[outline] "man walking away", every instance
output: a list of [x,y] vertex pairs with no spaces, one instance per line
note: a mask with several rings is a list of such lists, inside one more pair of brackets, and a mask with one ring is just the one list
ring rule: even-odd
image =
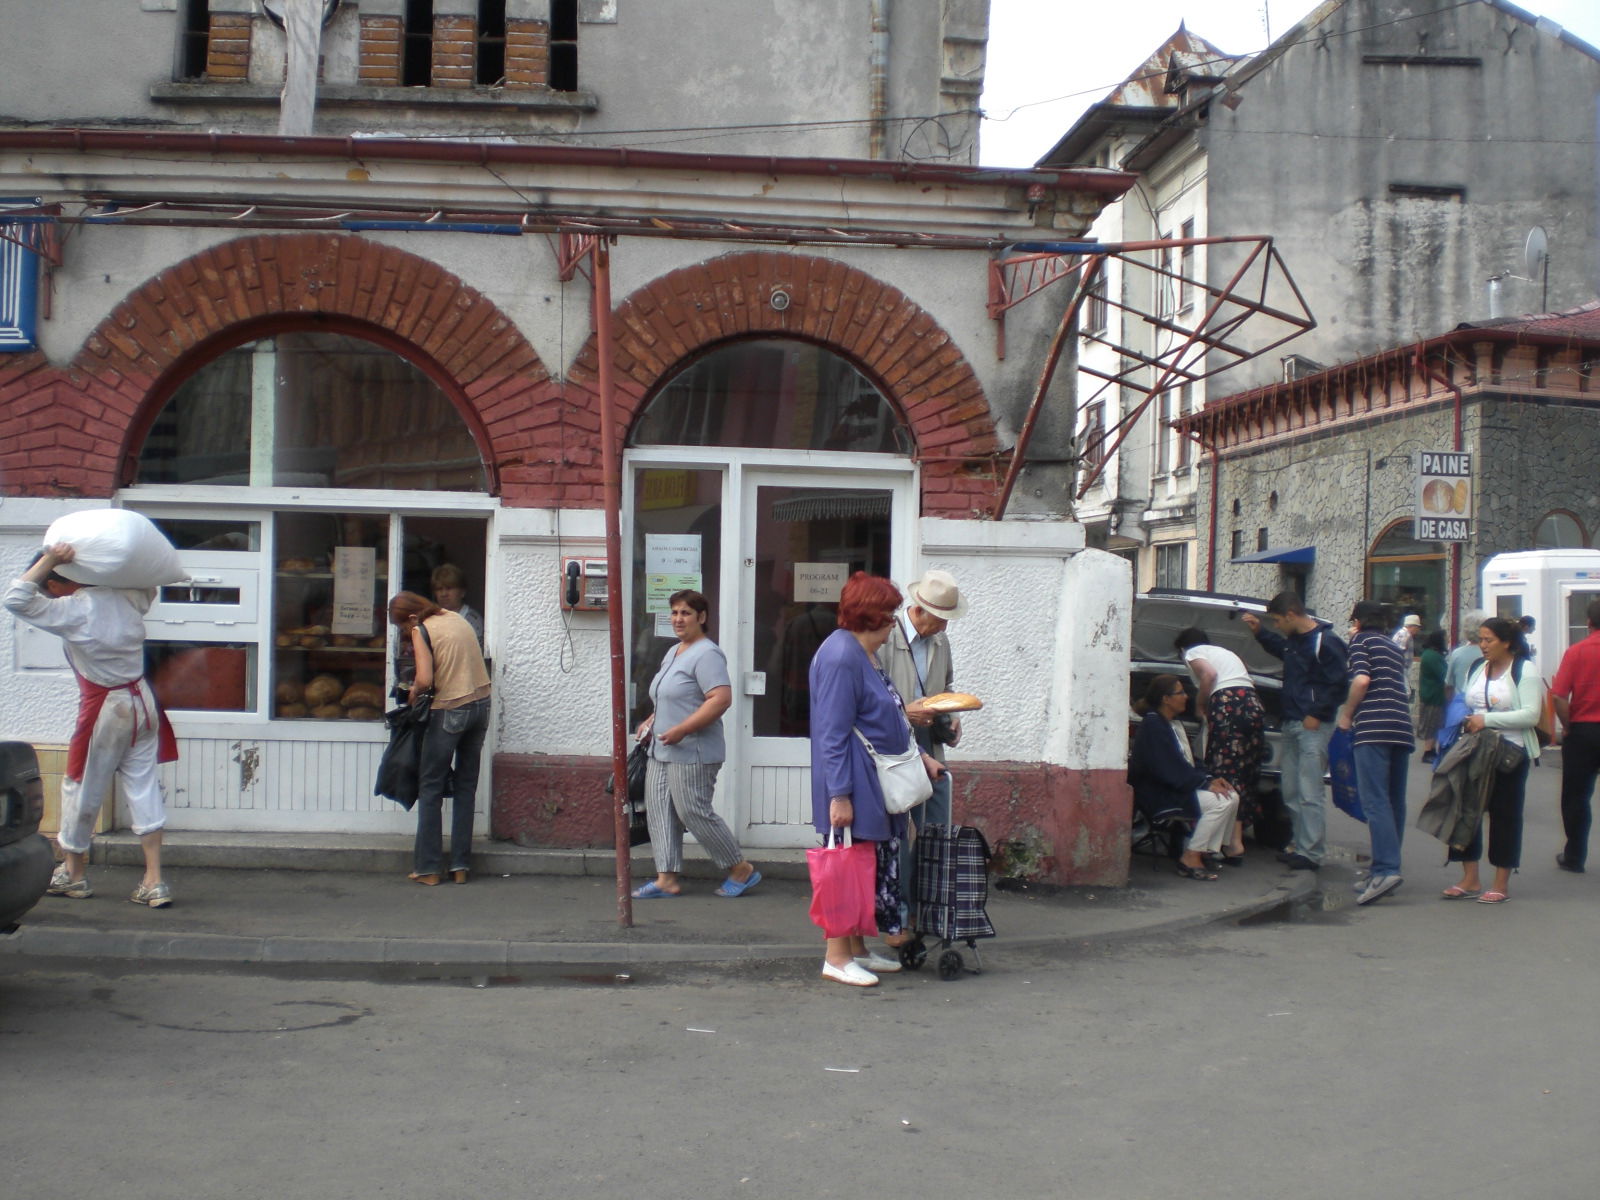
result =
[[1357,786],[1371,841],[1371,875],[1356,903],[1366,905],[1401,886],[1401,843],[1405,826],[1407,773],[1414,744],[1412,723],[1406,701],[1405,654],[1383,631],[1386,623],[1385,607],[1366,599],[1355,606],[1351,617],[1358,630],[1349,647],[1349,692],[1338,720],[1339,728],[1352,732]]
[[[952,574],[932,569],[905,588],[907,602],[877,657],[904,703],[918,746],[943,764],[947,745],[955,745],[961,736],[960,718],[954,714],[936,715],[917,704],[922,698],[953,690],[953,664],[946,629],[949,622],[965,614],[968,606]],[[908,814],[915,829],[952,822],[952,782],[946,771],[934,783],[931,797]],[[901,841],[900,879],[907,904],[915,903],[914,844],[909,836]]]
[[1589,635],[1565,652],[1552,685],[1555,711],[1562,728],[1562,775],[1560,804],[1566,847],[1556,856],[1559,868],[1576,873],[1584,873],[1591,820],[1591,796],[1600,766],[1600,598],[1590,602],[1587,609]]
[[1281,790],[1293,831],[1293,851],[1279,856],[1292,869],[1319,870],[1325,855],[1325,799],[1323,779],[1327,769],[1327,749],[1337,712],[1347,693],[1347,648],[1327,621],[1309,615],[1297,594],[1285,590],[1271,599],[1265,613],[1276,630],[1267,630],[1253,612],[1240,614],[1263,648],[1285,663],[1281,699],[1282,737]]
[[80,706],[62,786],[59,842],[66,858],[51,880],[49,894],[81,899],[93,894],[84,872],[93,830],[101,806],[116,779],[120,779],[145,860],[145,875],[129,900],[157,909],[172,904],[172,893],[161,872],[162,831],[166,818],[156,764],[177,759],[175,740],[144,673],[145,614],[154,598],[154,591],[79,585],[55,573],[55,567],[74,561],[74,547],[61,542],[46,549],[4,595],[3,605],[20,619],[61,637],[80,688]]

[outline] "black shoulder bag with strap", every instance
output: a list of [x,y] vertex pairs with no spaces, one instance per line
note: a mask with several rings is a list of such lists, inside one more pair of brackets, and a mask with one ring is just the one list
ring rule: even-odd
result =
[[[433,694],[431,690],[419,693],[412,689],[410,703],[403,703],[387,712],[385,718],[390,740],[379,762],[374,794],[395,800],[408,810],[413,808],[419,795],[421,753],[427,726],[430,719]],[[425,644],[432,650],[431,639],[425,627],[419,624]]]

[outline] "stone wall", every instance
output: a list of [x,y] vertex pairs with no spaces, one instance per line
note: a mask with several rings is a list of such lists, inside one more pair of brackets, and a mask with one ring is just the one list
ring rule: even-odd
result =
[[[1408,407],[1402,415],[1351,424],[1225,457],[1221,466],[1214,590],[1266,597],[1286,586],[1288,574],[1276,564],[1229,564],[1231,531],[1242,530],[1245,554],[1255,551],[1257,531],[1265,527],[1270,547],[1315,546],[1316,558],[1308,579],[1307,605],[1338,624],[1366,589],[1366,558],[1373,544],[1391,524],[1413,516],[1418,452],[1452,449],[1452,406],[1448,401]],[[1600,457],[1600,409],[1578,403],[1490,393],[1469,399],[1463,410],[1463,448],[1474,454],[1476,478],[1473,538],[1462,546],[1459,612],[1476,607],[1482,564],[1494,554],[1532,548],[1536,525],[1554,509],[1577,515],[1593,543],[1600,532],[1600,479],[1592,466]],[[1204,461],[1200,492],[1200,579],[1207,573],[1211,461]]]

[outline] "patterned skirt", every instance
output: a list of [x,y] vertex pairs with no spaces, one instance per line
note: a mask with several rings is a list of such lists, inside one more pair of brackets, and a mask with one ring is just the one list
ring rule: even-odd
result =
[[1251,824],[1260,817],[1258,787],[1261,768],[1267,754],[1264,730],[1264,713],[1254,687],[1232,687],[1213,692],[1209,701],[1205,765],[1214,775],[1229,780],[1240,796],[1237,820]]

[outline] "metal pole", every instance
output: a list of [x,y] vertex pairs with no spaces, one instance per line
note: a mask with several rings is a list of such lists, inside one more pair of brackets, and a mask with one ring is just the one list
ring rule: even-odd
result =
[[612,325],[608,243],[601,237],[593,245],[593,326],[595,331],[602,456],[606,554],[608,570],[607,605],[609,623],[613,777],[615,802],[613,806],[618,920],[624,928],[633,925],[631,898],[631,845],[622,798],[627,796],[627,709],[625,687],[623,619],[621,610],[622,556],[620,529],[620,466],[614,426],[614,395],[612,353]]

